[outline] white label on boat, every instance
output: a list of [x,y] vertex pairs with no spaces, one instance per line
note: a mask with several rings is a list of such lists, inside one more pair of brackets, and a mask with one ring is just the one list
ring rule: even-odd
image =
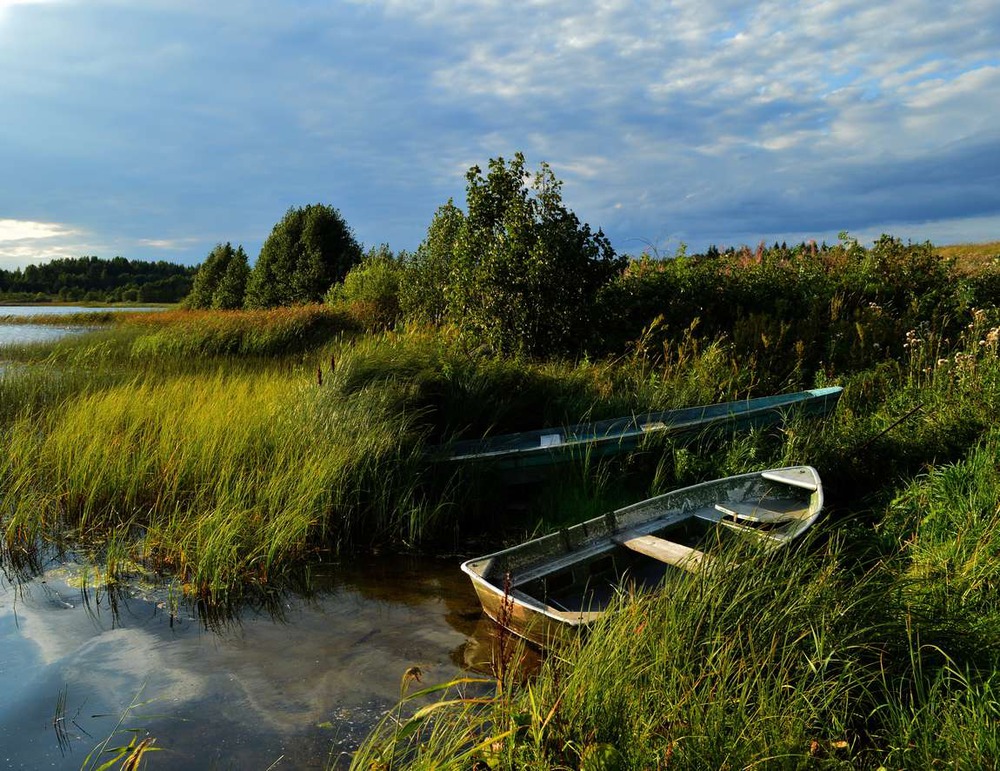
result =
[[558,446],[562,443],[562,434],[551,434],[549,435],[542,435],[540,438],[540,447],[542,448]]
[[644,432],[662,430],[666,428],[666,425],[661,421],[656,422],[646,423],[641,425],[641,430]]

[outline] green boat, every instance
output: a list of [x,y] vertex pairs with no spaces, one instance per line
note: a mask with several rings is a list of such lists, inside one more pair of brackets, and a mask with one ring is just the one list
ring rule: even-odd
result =
[[828,387],[779,395],[657,412],[559,428],[550,428],[473,440],[462,440],[435,448],[431,453],[446,462],[490,462],[507,469],[542,467],[582,457],[604,457],[632,451],[649,435],[666,434],[672,435],[723,427],[734,431],[777,425],[793,414],[815,417],[825,416],[833,410],[842,393],[842,387]]

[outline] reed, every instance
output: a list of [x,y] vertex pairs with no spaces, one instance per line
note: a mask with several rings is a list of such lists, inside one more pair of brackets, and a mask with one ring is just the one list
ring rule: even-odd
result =
[[158,383],[136,381],[74,396],[44,413],[16,418],[5,431],[9,452],[0,464],[0,477],[11,512],[6,523],[8,533],[70,530],[79,536],[130,530],[138,557],[160,569],[171,569],[197,593],[218,597],[243,584],[265,581],[319,545],[365,544],[409,531],[405,519],[421,506],[414,495],[419,477],[417,439],[384,393],[366,388],[344,403],[298,375],[258,374],[181,376]]
[[995,767],[997,756],[996,646],[991,649],[992,665],[982,667],[923,640],[930,633],[908,605],[898,603],[899,585],[894,569],[880,562],[859,572],[843,536],[771,556],[746,551],[726,555],[723,570],[668,580],[661,591],[652,595],[623,592],[616,607],[584,638],[549,655],[537,677],[525,683],[499,680],[488,698],[439,699],[408,713],[421,720],[386,721],[355,754],[353,768],[381,768],[390,746],[395,769],[470,768],[477,761],[492,769],[880,768]]
[[119,325],[143,331],[132,344],[131,354],[139,359],[180,357],[241,356],[273,357],[299,353],[315,348],[346,332],[360,331],[361,327],[346,312],[322,305],[306,305],[253,311],[201,311],[181,310],[158,313],[122,313]]
[[[621,595],[617,611],[607,614],[588,636],[547,659],[538,677],[526,687],[513,688],[507,683],[472,720],[465,702],[452,715],[443,707],[436,716],[439,725],[419,737],[420,748],[397,753],[409,761],[399,768],[461,768],[452,760],[456,734],[464,737],[466,748],[492,736],[478,757],[492,768],[583,768],[588,756],[616,757],[614,768],[694,768],[751,767],[755,764],[800,765],[822,755],[837,756],[841,742],[853,742],[861,716],[851,708],[870,678],[864,674],[865,626],[854,623],[863,592],[846,586],[836,570],[835,555],[830,550],[814,555],[799,553],[772,560],[743,553],[710,581],[686,576],[670,582],[660,595]],[[365,768],[386,742],[412,738],[392,730],[374,736],[355,758],[355,768]],[[435,737],[448,734],[443,725],[451,725],[452,734],[436,748]]]
[[826,422],[793,421],[778,432],[763,432],[720,443],[708,436],[662,444],[654,484],[666,486],[788,461],[818,465],[827,484],[829,514],[819,540],[771,560],[734,554],[728,570],[667,583],[655,596],[622,595],[619,605],[583,640],[549,656],[539,676],[527,684],[500,682],[488,704],[437,706],[434,727],[406,736],[384,724],[356,754],[355,768],[377,767],[378,755],[392,742],[396,768],[468,768],[468,751],[489,768],[862,768],[995,767],[997,763],[997,669],[1000,664],[1000,518],[1000,435],[992,426],[1000,372],[995,317],[979,311],[954,342],[928,330],[908,335],[903,359],[847,377],[845,394],[835,416]]

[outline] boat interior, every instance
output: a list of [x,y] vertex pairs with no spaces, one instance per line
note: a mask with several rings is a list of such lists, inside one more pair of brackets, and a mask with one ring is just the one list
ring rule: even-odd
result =
[[606,608],[618,592],[653,590],[660,586],[669,573],[695,572],[706,567],[711,558],[706,551],[715,549],[735,534],[729,529],[709,520],[693,517],[649,533],[622,532],[612,543],[582,560],[578,554],[573,561],[549,563],[542,570],[525,572],[517,577],[513,588],[557,610],[572,612],[600,611]]
[[732,477],[726,485],[704,484],[628,506],[471,563],[471,570],[499,587],[501,578],[509,575],[511,593],[566,614],[604,611],[616,593],[657,589],[669,574],[696,573],[710,569],[718,554],[731,541],[773,546],[788,542],[810,524],[822,502],[816,473],[807,467],[794,467]]

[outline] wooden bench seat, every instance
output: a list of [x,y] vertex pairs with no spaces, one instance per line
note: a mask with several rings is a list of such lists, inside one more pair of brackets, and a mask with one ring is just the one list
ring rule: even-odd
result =
[[799,501],[768,499],[767,506],[744,502],[728,502],[715,504],[715,509],[728,517],[750,523],[767,524],[777,524],[801,518],[806,515],[809,509],[808,504]]
[[659,561],[694,572],[703,569],[711,559],[704,552],[687,546],[651,535],[639,534],[633,531],[627,531],[614,536],[612,540],[616,543],[638,553],[643,554]]

